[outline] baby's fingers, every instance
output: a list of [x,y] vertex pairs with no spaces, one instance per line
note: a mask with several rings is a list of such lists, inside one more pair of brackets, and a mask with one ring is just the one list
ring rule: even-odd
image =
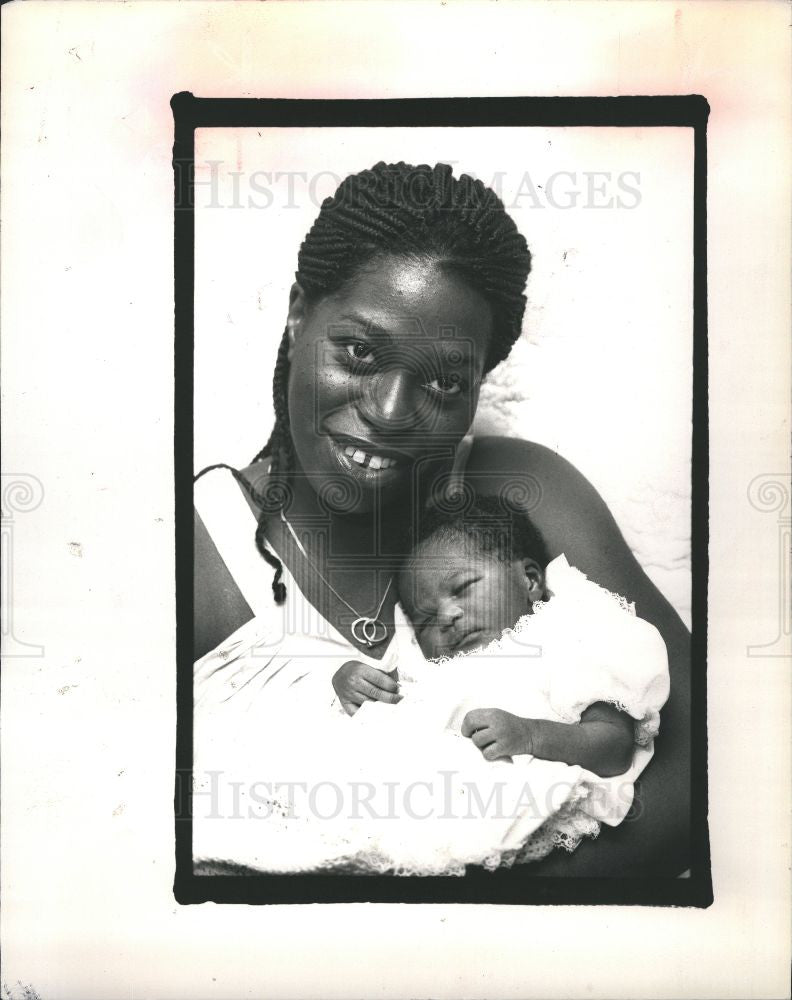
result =
[[398,683],[386,673],[380,669],[364,665],[363,669],[360,670],[357,676],[363,679],[373,686],[382,690],[392,693],[398,693]]
[[478,730],[484,729],[488,727],[490,720],[490,709],[476,709],[468,712],[462,721],[461,732],[463,736],[470,737]]
[[477,747],[482,750],[489,745],[496,743],[496,738],[492,731],[486,728],[475,731],[470,738]]
[[396,691],[388,691],[376,686],[364,678],[360,677],[355,685],[355,692],[368,700],[379,701],[392,704],[398,703],[403,697]]
[[397,704],[401,701],[403,696],[397,692],[388,692],[378,688],[373,688],[371,698],[384,703],[393,704]]
[[511,761],[511,757],[498,742],[491,743],[482,750],[482,754],[485,759],[489,761],[492,761],[500,759]]

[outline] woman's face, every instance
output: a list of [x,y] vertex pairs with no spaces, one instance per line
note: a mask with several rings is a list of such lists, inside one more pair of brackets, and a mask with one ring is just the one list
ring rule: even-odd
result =
[[292,436],[298,464],[297,474],[308,476],[313,489],[338,509],[361,512],[373,508],[377,494],[385,504],[408,499],[417,471],[450,461],[454,449],[469,428],[476,408],[492,326],[491,309],[481,295],[434,264],[390,257],[377,262],[336,293],[309,306],[298,287],[293,292],[288,324],[292,339],[288,401]]

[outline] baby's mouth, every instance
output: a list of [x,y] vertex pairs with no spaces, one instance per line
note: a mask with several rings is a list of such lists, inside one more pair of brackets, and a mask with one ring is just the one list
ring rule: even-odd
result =
[[473,648],[478,645],[480,645],[485,634],[485,630],[478,628],[471,628],[466,630],[454,644],[454,651],[464,651]]

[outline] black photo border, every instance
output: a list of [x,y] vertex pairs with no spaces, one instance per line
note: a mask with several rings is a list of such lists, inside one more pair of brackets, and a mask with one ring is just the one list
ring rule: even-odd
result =
[[[175,122],[174,141],[175,406],[174,423],[177,693],[174,896],[181,905],[202,902],[263,904],[380,902],[397,903],[590,904],[709,906],[713,901],[707,819],[708,808],[706,702],[708,542],[708,408],[706,138],[709,105],[703,96],[436,98],[351,100],[239,98],[200,98],[183,91],[170,100]],[[692,488],[691,801],[691,870],[687,878],[569,878],[521,874],[519,868],[489,873],[477,870],[463,878],[330,875],[197,875],[193,873],[191,799],[193,721],[193,409],[194,305],[194,129],[201,127],[335,127],[549,126],[689,127],[694,130],[694,239]]]

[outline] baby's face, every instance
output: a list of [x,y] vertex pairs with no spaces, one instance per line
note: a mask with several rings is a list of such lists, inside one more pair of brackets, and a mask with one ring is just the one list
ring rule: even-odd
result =
[[483,647],[500,636],[530,610],[532,602],[544,596],[543,572],[533,560],[501,561],[485,552],[453,551],[448,543],[436,544],[431,540],[414,553],[400,578],[401,601],[414,626],[420,647],[427,658],[446,656]]

